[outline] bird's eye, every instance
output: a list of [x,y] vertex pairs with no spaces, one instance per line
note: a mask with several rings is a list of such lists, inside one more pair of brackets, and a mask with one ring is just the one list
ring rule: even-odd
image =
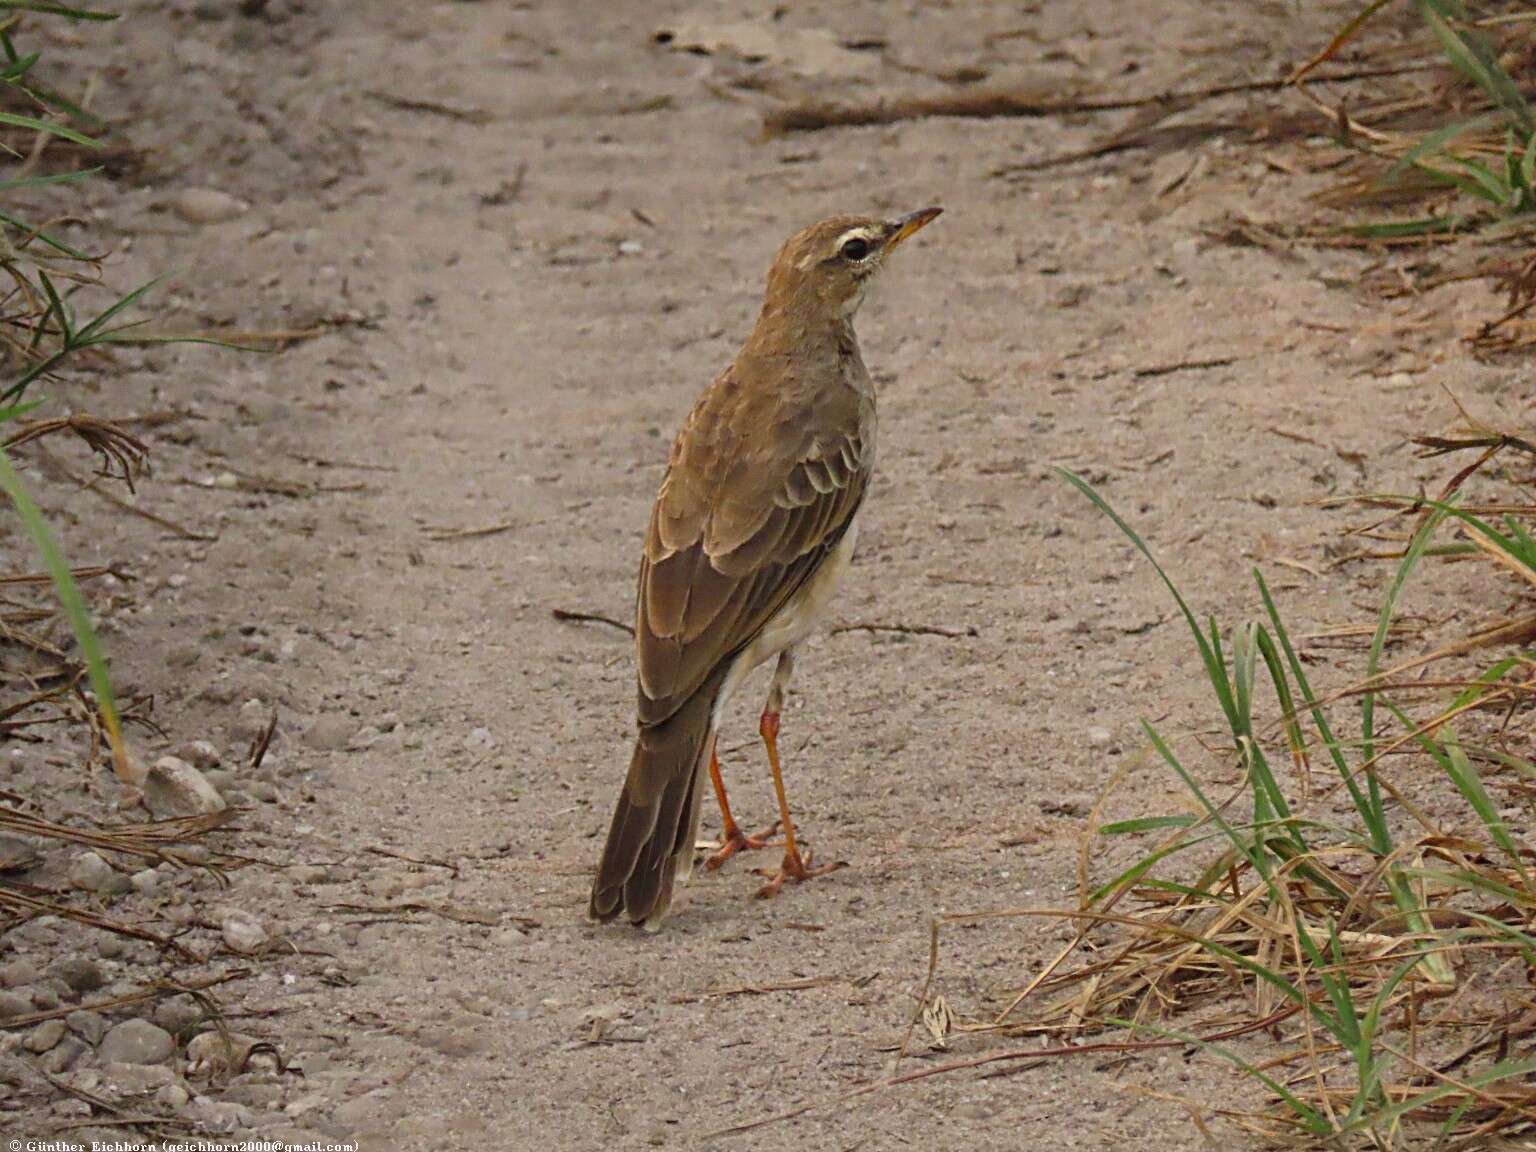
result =
[[870,248],[869,242],[863,238],[855,237],[845,241],[840,250],[842,257],[851,261],[861,261],[869,254]]

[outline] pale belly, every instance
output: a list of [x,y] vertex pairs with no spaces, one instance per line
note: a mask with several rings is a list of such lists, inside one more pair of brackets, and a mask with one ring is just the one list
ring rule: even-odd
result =
[[773,617],[754,641],[735,660],[722,687],[715,710],[717,719],[738,686],[756,667],[806,639],[824,618],[837,589],[851,564],[858,536],[858,520],[856,516],[833,551],[791,601]]

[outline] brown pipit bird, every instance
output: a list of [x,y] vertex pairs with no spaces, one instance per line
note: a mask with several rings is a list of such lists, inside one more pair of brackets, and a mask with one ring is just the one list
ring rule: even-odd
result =
[[769,272],[764,305],[752,333],[735,360],[698,399],[676,440],[652,514],[639,575],[636,620],[639,734],[592,890],[589,914],[606,922],[622,913],[634,923],[657,928],[669,910],[675,876],[690,874],[706,768],[712,780],[724,822],[724,846],[708,862],[712,868],[743,848],[763,847],[764,838],[744,836],[732,818],[715,752],[718,723],[729,698],[749,672],[772,657],[779,658],[759,727],[773,775],[784,836],[784,862],[760,894],[774,895],[786,880],[800,881],[838,866],[812,867],[800,852],[785,795],[777,746],[780,712],[798,648],[825,609],[854,552],[859,514],[875,462],[876,392],[862,360],[851,323],[870,282],[895,248],[941,213],[928,208],[894,220],[839,215],[798,232],[781,248]]

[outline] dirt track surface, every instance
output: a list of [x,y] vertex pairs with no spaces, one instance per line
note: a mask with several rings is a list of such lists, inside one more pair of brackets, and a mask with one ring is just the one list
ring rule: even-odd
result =
[[[1332,17],[1275,3],[1223,18],[1202,3],[1159,0],[1129,22],[1115,4],[794,7],[769,33],[819,29],[884,48],[747,63],[653,43],[656,29],[733,23],[737,8],[587,4],[310,5],[279,24],[240,16],[233,5],[145,5],[125,26],[121,73],[104,82],[150,115],[184,96],[207,111],[187,130],[139,126],[147,167],[99,193],[114,225],[136,240],[116,276],[179,268],[163,327],[330,328],[277,357],[159,349],[65,398],[95,412],[171,410],[140,504],[217,539],[185,541],[64,487],[47,489],[77,562],[116,561],[150,574],[106,620],[119,677],[158,693],[157,718],[176,741],[206,737],[233,754],[275,704],[274,793],[246,821],[262,857],[298,867],[242,870],[226,894],[187,879],[205,900],[248,908],[302,950],[232,997],[245,1029],[276,1039],[306,1070],[271,1092],[229,1090],[257,1131],[356,1136],[364,1149],[679,1147],[1198,1147],[1181,1108],[1131,1091],[1133,1082],[1212,1103],[1251,1092],[1224,1069],[1174,1053],[1124,1072],[1083,1058],[997,1079],[938,1076],[718,1141],[706,1133],[863,1085],[887,1072],[926,972],[929,920],[942,913],[1071,903],[1080,830],[1097,791],[1130,761],[1105,819],[1175,810],[1175,782],[1142,754],[1141,715],[1181,738],[1214,719],[1189,640],[1152,572],[1050,465],[1080,470],[1142,531],[1196,606],[1235,621],[1258,613],[1250,566],[1265,566],[1296,630],[1366,619],[1384,571],[1325,557],[1343,518],[1312,503],[1327,494],[1409,490],[1444,473],[1414,460],[1405,438],[1445,423],[1445,384],[1494,421],[1529,401],[1530,384],[1464,354],[1454,302],[1407,338],[1352,289],[1368,255],[1312,251],[1290,257],[1213,240],[1227,220],[1294,215],[1313,184],[1266,166],[1262,148],[1212,141],[1162,155],[1136,151],[1010,180],[996,169],[1094,145],[1127,119],[935,120],[763,140],[760,114],[789,92],[861,97],[946,90],[936,74],[985,67],[989,83],[1140,92],[1277,74],[1325,36]],[[674,427],[751,327],[767,260],[791,230],[835,211],[899,212],[938,202],[947,214],[899,256],[857,326],[880,387],[882,460],[835,623],[942,627],[957,636],[842,630],[809,646],[783,726],[790,799],[818,855],[850,867],[764,903],[748,860],[696,878],[661,935],[585,924],[586,888],[628,754],[633,688],[628,639],[614,628],[556,621],[554,608],[628,618],[640,539]],[[949,930],[935,987],[965,1020],[985,1019],[1066,939],[1059,925],[1010,919]],[[757,828],[774,808],[754,720],[767,681],[744,691],[721,743],[738,817]],[[194,226],[163,208],[178,188],[213,184],[250,204],[234,220]],[[951,1055],[986,1054],[997,1042],[957,1036]],[[938,1061],[920,1033],[902,1070]],[[418,905],[388,918],[357,909]]]

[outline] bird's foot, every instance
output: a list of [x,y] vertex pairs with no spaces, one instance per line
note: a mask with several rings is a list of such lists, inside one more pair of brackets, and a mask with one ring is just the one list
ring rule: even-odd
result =
[[770,839],[780,826],[776,820],[771,826],[754,835],[744,834],[739,828],[733,825],[724,833],[722,846],[705,859],[705,868],[711,871],[719,869],[726,861],[739,852],[762,849],[779,843]]
[[759,874],[768,877],[768,881],[757,893],[758,898],[767,899],[776,896],[786,881],[800,882],[836,871],[847,866],[846,861],[835,861],[828,864],[812,867],[810,863],[812,856],[810,849],[806,849],[803,856],[797,851],[787,852],[780,869],[776,871],[761,869],[757,870]]

